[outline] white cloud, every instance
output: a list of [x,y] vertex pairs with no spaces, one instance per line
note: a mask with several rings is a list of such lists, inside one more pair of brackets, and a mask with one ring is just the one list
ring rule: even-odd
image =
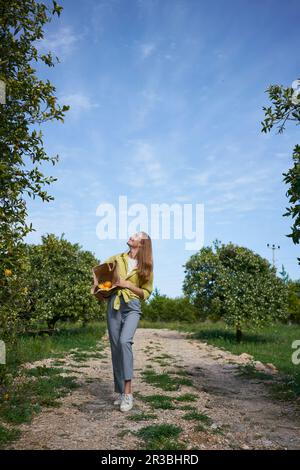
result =
[[198,198],[200,194],[203,202],[210,212],[221,212],[225,210],[230,210],[236,212],[243,212],[255,210],[262,207],[269,210],[272,206],[272,195],[274,192],[274,180],[272,168],[256,169],[252,168],[250,174],[244,167],[234,169],[233,163],[228,162],[233,168],[212,166],[201,171],[193,166],[188,166],[185,168],[188,172],[180,186],[187,186],[189,189],[189,194],[192,199]]
[[32,222],[33,228],[37,230],[31,233],[26,236],[26,241],[30,243],[39,243],[42,234],[51,233],[60,234],[64,232],[69,235],[71,232],[76,233],[83,224],[84,215],[83,211],[76,208],[75,204],[66,200],[55,201],[56,200],[46,205],[38,204],[39,207],[34,207],[32,203],[30,206],[30,214],[27,218],[27,223]]
[[189,184],[195,184],[198,186],[206,186],[209,182],[210,177],[214,175],[215,174],[214,170],[208,170],[198,173],[191,173],[189,177]]
[[144,59],[148,58],[151,54],[152,55],[156,48],[156,45],[153,43],[144,43],[140,45],[141,56],[143,60]]
[[88,96],[81,92],[76,92],[78,93],[74,93],[63,95],[60,97],[60,101],[62,104],[69,105],[71,110],[68,113],[68,117],[70,113],[74,114],[72,115],[77,117],[80,115],[81,111],[87,111],[100,106],[96,103],[92,102],[92,100]]
[[66,26],[63,26],[56,31],[47,35],[46,33],[46,37],[39,41],[37,41],[38,47],[41,51],[46,52],[50,51],[53,55],[57,55],[61,59],[67,56],[74,50],[76,42],[81,38],[81,35],[75,35],[70,27]]
[[[129,141],[129,144],[133,144],[135,148],[132,156],[130,159],[130,163],[126,168],[125,172],[126,172],[125,178],[128,184],[133,187],[145,187],[146,185],[159,186],[167,184],[167,176],[164,171],[159,160],[155,155],[155,151],[153,145],[145,141],[139,140],[137,141]],[[124,181],[124,175],[122,175],[122,181]]]
[[154,90],[150,89],[145,89],[140,93],[141,99],[136,107],[135,105],[134,113],[133,124],[132,124],[135,129],[139,129],[139,128],[144,126],[146,122],[147,117],[154,111],[157,104],[162,101],[161,97]]
[[272,201],[270,197],[272,181],[271,171],[268,169],[260,169],[262,170],[255,171],[250,175],[230,175],[222,181],[212,181],[210,184],[210,190],[218,195],[212,198],[207,197],[206,205],[209,207],[211,212],[220,212],[224,210],[230,210],[238,212],[243,212],[255,210],[262,207],[265,209],[272,207]]

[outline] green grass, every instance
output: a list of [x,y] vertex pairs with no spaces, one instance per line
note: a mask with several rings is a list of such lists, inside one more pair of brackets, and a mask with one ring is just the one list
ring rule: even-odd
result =
[[191,410],[196,410],[196,408],[190,405],[183,405],[185,406],[181,406],[179,409],[183,410],[187,410],[188,412],[188,410],[193,411]]
[[224,323],[220,321],[215,323],[208,321],[191,324],[178,322],[149,322],[146,320],[141,320],[140,327],[163,328],[175,329],[181,331],[192,333],[191,338],[206,342],[210,344],[238,355],[245,352],[253,356],[255,360],[265,363],[270,363],[274,364],[282,375],[282,383],[278,385],[274,385],[278,391],[278,399],[282,394],[282,398],[293,398],[300,395],[300,365],[296,365],[292,363],[291,356],[294,351],[291,346],[294,340],[300,339],[300,325],[277,324],[253,331],[245,330],[241,343],[237,343],[235,339],[235,330],[231,328],[226,329]]
[[194,427],[194,431],[197,432],[207,432],[207,428],[204,424],[200,423],[199,423]]
[[283,377],[280,381],[277,381],[271,385],[270,390],[271,395],[275,398],[284,401],[291,401],[297,397],[299,398],[300,394],[300,381],[299,377],[294,377],[290,375],[290,376]]
[[14,385],[8,392],[8,399],[0,403],[0,416],[1,420],[14,424],[27,423],[31,422],[34,414],[40,411],[42,406],[46,407],[59,406],[58,398],[65,396],[69,391],[78,387],[74,377],[65,377],[57,375],[47,377],[29,378],[19,384]]
[[87,353],[83,352],[75,352],[71,354],[72,361],[73,360],[77,362],[84,362],[88,360],[90,356]]
[[153,450],[171,450],[186,449],[186,444],[178,441],[178,437],[182,431],[181,427],[171,424],[162,424],[160,425],[150,425],[140,429],[134,434],[140,438],[144,440],[144,446],[140,449]]
[[52,367],[42,366],[38,366],[34,368],[25,369],[24,371],[27,376],[36,377],[54,376],[59,374],[68,372],[67,369],[60,368],[56,367],[57,368]]
[[117,432],[117,437],[118,437],[122,438],[126,436],[130,433],[134,434],[133,433],[130,429],[124,429],[122,430],[118,433]]
[[0,448],[4,445],[12,441],[17,439],[20,435],[20,431],[19,430],[14,428],[10,429],[1,425],[0,426]]
[[89,358],[94,358],[101,359],[107,357],[103,354],[97,353],[92,354],[94,353],[90,354],[89,353]]
[[180,377],[172,376],[172,377],[167,373],[157,373],[153,370],[144,370],[141,374],[143,380],[149,384],[167,391],[179,390],[180,385],[193,386],[193,382],[189,379]]
[[268,380],[274,380],[274,377],[270,374],[255,369],[255,365],[251,363],[249,364],[240,364],[238,367],[238,375],[253,379]]
[[189,374],[188,374],[186,370],[180,370],[176,371],[168,370],[169,371],[165,371],[170,374],[174,374],[178,376],[181,376],[188,377]]
[[198,397],[196,394],[186,393],[175,398],[176,401],[181,402],[187,402],[196,401]]
[[[149,404],[155,409],[175,409],[175,407],[172,402],[173,401],[173,397],[165,395],[150,395],[146,396],[139,393],[138,396],[140,399]],[[136,394],[137,396],[137,391]]]
[[162,360],[169,359],[173,359],[173,357],[171,355],[164,353],[158,356],[154,356],[153,359],[153,360],[156,359],[160,359],[158,360],[164,359]]
[[206,414],[200,413],[197,411],[194,410],[184,415],[182,418],[186,420],[195,420],[200,421],[205,424],[210,424],[212,421],[212,419],[208,416]]
[[142,412],[143,413],[138,413],[130,415],[128,418],[129,419],[133,421],[139,422],[141,421],[145,421],[153,419],[155,419],[158,417],[157,415],[152,413],[148,413]]
[[52,366],[61,366],[65,364],[65,360],[63,359],[58,359],[52,362]]
[[78,369],[79,368],[88,368],[89,366],[85,364],[72,364],[72,368],[73,367]]
[[[65,354],[76,348],[83,351],[90,351],[95,354],[100,351],[98,343],[103,335],[105,334],[106,326],[105,322],[94,322],[85,326],[75,325],[62,325],[60,331],[56,332],[52,335],[38,336],[24,336],[20,337],[17,343],[14,347],[7,346],[7,362],[6,367],[11,371],[17,368],[21,364],[25,362],[32,362],[46,358],[54,357],[61,360]],[[74,352],[74,356],[80,360],[80,352]]]

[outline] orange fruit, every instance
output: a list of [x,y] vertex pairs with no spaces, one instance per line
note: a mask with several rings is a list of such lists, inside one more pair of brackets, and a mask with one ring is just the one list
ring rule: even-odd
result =
[[111,281],[105,281],[104,284],[105,287],[110,288],[111,288],[112,284]]

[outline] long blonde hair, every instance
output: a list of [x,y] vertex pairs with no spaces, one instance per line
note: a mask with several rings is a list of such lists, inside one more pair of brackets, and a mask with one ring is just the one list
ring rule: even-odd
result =
[[151,237],[147,233],[142,231],[143,232],[139,232],[142,236],[139,249],[137,253],[137,264],[138,272],[140,279],[144,282],[149,281],[150,278],[153,271],[153,261],[152,242]]

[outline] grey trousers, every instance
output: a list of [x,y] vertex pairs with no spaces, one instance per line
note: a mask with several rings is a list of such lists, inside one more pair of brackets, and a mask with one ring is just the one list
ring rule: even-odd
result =
[[124,393],[125,384],[124,381],[132,379],[134,377],[133,372],[133,353],[132,351],[133,337],[139,322],[141,315],[141,304],[139,299],[131,299],[127,304],[121,294],[120,299],[120,306],[119,310],[113,309],[113,304],[116,294],[114,294],[107,300],[107,324],[111,350],[112,362],[114,381],[114,391],[118,393]]

